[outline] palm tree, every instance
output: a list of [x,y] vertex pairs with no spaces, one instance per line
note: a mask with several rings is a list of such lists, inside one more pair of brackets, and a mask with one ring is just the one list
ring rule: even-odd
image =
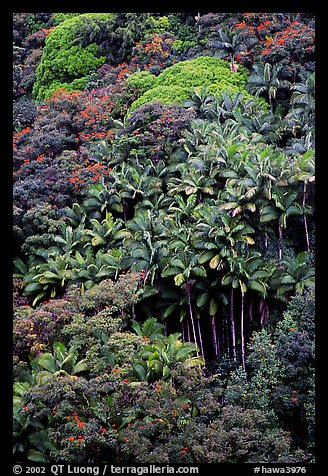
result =
[[107,246],[105,247],[110,247],[114,245],[119,246],[124,238],[129,235],[129,232],[125,229],[122,228],[124,222],[120,219],[114,219],[112,214],[106,210],[105,218],[100,222],[96,219],[92,218],[90,221],[91,229],[86,228],[84,233],[91,243],[93,247],[97,248]]
[[171,378],[171,373],[173,369],[182,368],[194,368],[204,365],[204,360],[198,354],[197,348],[194,343],[188,342],[181,342],[181,333],[175,333],[147,345],[141,352],[141,359],[134,363],[133,368],[136,374],[141,380],[152,381],[159,379],[167,379]]
[[292,93],[291,102],[292,105],[298,105],[313,111],[315,110],[315,72],[307,74],[306,80],[299,83],[296,83],[291,86]]
[[157,221],[162,221],[163,214],[156,215],[152,215],[150,209],[139,209],[133,218],[127,222],[127,235],[124,240],[124,254],[122,262],[122,266],[127,269],[131,269],[133,272],[140,271],[144,271],[144,285],[149,281],[152,287],[160,267],[160,264],[167,254],[167,246],[160,236],[162,228],[157,226]]
[[289,183],[303,182],[302,199],[303,217],[305,233],[307,249],[308,252],[310,252],[310,245],[308,227],[307,219],[307,215],[311,214],[311,209],[306,203],[308,192],[308,186],[315,182],[315,170],[314,153],[311,149],[303,154],[297,156],[293,163],[293,169],[289,178]]
[[150,342],[155,342],[163,338],[163,324],[159,323],[154,317],[149,317],[141,324],[133,319],[131,324],[134,331],[140,336],[149,338]]
[[116,192],[122,201],[123,209],[124,222],[127,222],[127,215],[129,211],[130,204],[136,206],[136,204],[146,198],[152,198],[156,201],[163,191],[162,188],[162,179],[160,174],[164,175],[166,171],[164,169],[158,170],[162,164],[156,166],[156,165],[149,161],[144,165],[137,160],[133,166],[125,162],[114,167],[111,174],[114,179],[113,187]]
[[220,338],[217,321],[219,305],[222,303],[223,307],[228,305],[228,299],[226,294],[222,291],[219,278],[216,278],[210,281],[206,280],[202,280],[196,283],[195,287],[197,292],[197,307],[203,310],[207,313],[211,320],[212,336],[214,355],[217,360],[221,356],[220,344]]
[[315,274],[315,270],[307,252],[299,252],[296,256],[286,256],[280,263],[279,267],[276,267],[275,271],[272,275],[270,283],[271,288],[275,291],[274,297],[278,298],[284,302],[287,302],[287,298],[293,293],[303,289],[307,286],[310,286],[314,284]]
[[106,211],[111,211],[116,212],[120,214],[123,212],[123,207],[121,201],[121,197],[116,193],[115,189],[109,189],[106,187],[99,184],[93,186],[88,189],[87,196],[83,202],[82,208],[83,207],[89,221],[92,218],[99,220],[103,217]]
[[[234,260],[239,263],[239,257],[241,250],[255,243],[249,234],[254,233],[255,229],[243,221],[238,214],[232,217],[223,210],[221,212],[218,210],[219,206],[204,205],[198,209],[199,220],[196,225],[195,242],[195,248],[204,250],[198,256],[199,263],[204,264],[208,262],[211,269],[219,269],[225,273],[221,284],[226,285],[235,282],[239,283],[238,279],[235,281],[231,279]],[[233,357],[235,365],[237,365],[236,342],[234,305],[234,286],[230,287],[230,319]],[[223,271],[228,268],[231,274]],[[220,199],[217,204],[221,204]]]
[[287,225],[287,218],[291,216],[298,216],[304,214],[301,206],[298,202],[298,193],[290,190],[285,191],[284,187],[274,186],[272,193],[272,199],[266,202],[266,204],[261,208],[260,215],[260,222],[265,223],[276,219],[278,223],[278,256],[280,261],[282,258],[282,247],[283,229],[285,229]]
[[230,60],[231,66],[232,71],[236,72],[238,68],[236,68],[235,63],[235,58],[237,54],[245,50],[246,48],[244,37],[241,33],[236,34],[229,30],[225,29],[220,29],[218,33],[218,39],[209,40],[208,45],[214,52],[214,56],[223,57],[228,56]]
[[32,304],[34,306],[46,298],[53,298],[63,293],[68,282],[70,282],[74,277],[74,272],[70,267],[70,262],[63,256],[58,254],[53,257],[49,255],[47,260],[43,263],[32,266],[24,277],[24,281],[25,287],[23,293],[24,296],[30,296],[34,298]]
[[288,91],[292,84],[287,80],[283,78],[284,69],[282,65],[276,64],[272,65],[269,63],[255,63],[253,66],[253,71],[249,78],[248,87],[249,91],[257,97],[264,96],[269,101],[271,114],[274,112],[274,106],[278,93],[282,91]]
[[[206,269],[198,264],[198,255],[193,247],[191,242],[192,234],[192,228],[184,226],[176,229],[175,236],[172,237],[168,245],[168,254],[164,268],[161,275],[163,277],[173,276],[175,285],[181,287],[183,286],[187,296],[188,302],[189,314],[192,326],[194,341],[197,346],[198,342],[196,332],[193,307],[191,294],[193,286],[197,277],[206,277]],[[204,354],[202,339],[199,326],[198,330],[199,332],[200,346],[202,354],[203,356]]]
[[78,349],[74,347],[67,349],[65,344],[61,342],[57,342],[53,344],[53,353],[47,352],[41,354],[31,362],[32,370],[36,375],[36,381],[38,385],[42,385],[54,378],[60,375],[74,375],[89,370],[89,365],[86,359],[78,360],[79,354]]

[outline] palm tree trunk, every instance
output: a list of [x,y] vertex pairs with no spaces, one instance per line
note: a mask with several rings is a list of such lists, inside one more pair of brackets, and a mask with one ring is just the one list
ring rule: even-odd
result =
[[185,335],[184,326],[184,322],[182,319],[181,324],[181,329],[182,333],[181,331],[182,337],[182,341],[185,342]]
[[224,334],[223,343],[223,354],[224,352],[227,353],[229,356],[231,352],[230,349],[229,330],[229,325],[227,317],[227,314],[224,308],[223,310],[223,314],[224,318],[223,325]]
[[203,358],[205,357],[204,354],[203,343],[200,324],[200,319],[198,318],[197,320],[198,332],[200,343],[201,353]]
[[253,299],[251,299],[250,302],[249,308],[249,312],[250,322],[254,321],[253,320]]
[[[187,286],[188,300],[189,308],[189,312],[192,325],[193,334],[194,338],[194,343],[198,346],[197,338],[196,334],[194,321],[192,309],[190,291],[190,285],[188,281]],[[196,350],[197,356],[198,357],[199,355],[198,350]]]
[[219,344],[217,335],[216,324],[216,317],[215,315],[211,317],[211,322],[213,338],[213,346],[215,357],[217,360],[219,357]]
[[190,325],[188,320],[188,318],[186,322],[187,328],[188,343],[189,342],[191,342],[191,340]]
[[260,315],[260,321],[261,329],[265,324],[267,319],[268,313],[268,307],[265,301],[261,298],[260,301],[259,309]]
[[231,285],[230,302],[230,317],[231,327],[232,343],[233,359],[235,366],[236,368],[237,366],[236,345],[235,327],[234,314],[234,301],[233,288]]
[[279,250],[278,252],[279,260],[283,259],[282,258],[282,241],[283,233],[281,224],[278,221],[278,246]]
[[245,371],[245,352],[244,333],[244,294],[242,291],[241,302],[241,348],[242,362],[242,366]]

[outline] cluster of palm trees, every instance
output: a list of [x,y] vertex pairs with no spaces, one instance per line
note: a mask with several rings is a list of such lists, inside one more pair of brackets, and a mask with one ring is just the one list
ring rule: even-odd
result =
[[[196,89],[192,101],[185,106],[195,108],[198,116],[185,132],[183,142],[170,156],[160,160],[132,155],[127,159],[117,151],[115,158],[110,153],[113,182],[109,185],[92,186],[82,204],[75,204],[67,210],[66,222],[54,248],[37,250],[27,264],[16,260],[17,274],[25,278],[25,295],[31,295],[34,306],[47,297],[54,297],[64,292],[68,284],[79,284],[83,290],[108,277],[116,279],[122,271],[140,272],[142,277],[137,309],[141,317],[155,315],[175,331],[180,330],[183,341],[194,342],[202,356],[210,355],[216,359],[227,352],[237,366],[239,358],[245,369],[245,343],[252,328],[264,326],[274,299],[284,302],[298,289],[314,281],[314,270],[312,264],[311,233],[313,222],[314,155],[312,147],[296,147],[292,140],[308,141],[304,137],[314,130],[310,123],[294,134],[296,126],[292,118],[289,130],[283,121],[279,122],[280,131],[276,131],[271,101],[269,111],[256,99],[239,95],[216,98]],[[301,107],[310,112],[308,88],[295,85],[292,106],[288,113],[291,117],[293,109]],[[289,145],[284,148],[279,147],[282,133]]]

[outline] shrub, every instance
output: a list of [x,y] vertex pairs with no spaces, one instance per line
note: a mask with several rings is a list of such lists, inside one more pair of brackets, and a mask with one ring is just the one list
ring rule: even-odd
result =
[[201,86],[209,86],[209,93],[214,93],[218,95],[225,91],[237,92],[243,90],[245,84],[247,79],[247,69],[241,66],[237,73],[230,71],[229,63],[214,57],[208,56],[200,56],[200,57],[180,62],[172,66],[165,69],[157,78],[153,88],[147,91],[131,105],[130,112],[147,102],[158,101],[165,103],[171,103],[180,102],[191,97],[193,88]]
[[178,86],[157,86],[145,92],[140,98],[133,102],[130,108],[130,112],[143,105],[148,103],[155,102],[160,102],[164,104],[171,104],[181,102],[189,98],[189,92],[185,88]]
[[131,65],[133,65],[144,70],[148,70],[153,74],[157,75],[165,68],[172,65],[177,59],[176,54],[176,50],[174,47],[174,36],[170,33],[166,32],[161,34],[154,33],[150,35],[147,35],[144,41],[136,42],[131,54]]
[[29,361],[29,355],[35,356],[42,351],[50,348],[55,341],[62,340],[61,332],[63,327],[79,314],[74,304],[67,299],[63,298],[49,301],[37,309],[33,309],[29,306],[20,307],[15,310],[14,319],[14,337],[13,341],[14,345],[14,355],[25,361]]
[[157,162],[161,159],[168,160],[171,154],[179,144],[179,140],[182,139],[184,131],[188,128],[191,122],[196,116],[195,112],[191,108],[187,109],[179,104],[163,104],[162,102],[154,101],[142,105],[131,112],[128,118],[126,127],[121,131],[116,140],[115,144],[124,161],[132,157],[132,151],[137,151],[139,156],[150,157],[153,162]]
[[98,68],[105,62],[106,56],[99,56],[99,49],[97,45],[94,41],[89,41],[89,45],[81,46],[83,39],[80,35],[84,33],[83,27],[88,23],[91,29],[92,26],[105,29],[113,18],[113,14],[102,14],[94,13],[92,14],[83,14],[69,18],[63,21],[53,29],[47,38],[41,61],[36,72],[36,81],[33,90],[34,97],[40,100],[50,97],[53,93],[55,88],[68,86],[72,88],[80,89],[84,87],[89,72]]
[[[82,377],[66,376],[59,376],[42,385],[35,385],[25,393],[22,406],[19,410],[21,415],[30,420],[38,421],[40,426],[47,426],[46,436],[51,441],[51,445],[44,449],[43,455],[49,458],[48,461],[81,463],[85,462],[94,463],[108,459],[112,461],[115,457],[116,440],[114,430],[109,423],[115,419],[115,408],[111,401],[111,395],[114,391],[116,386],[106,373],[102,377],[98,377],[89,381]],[[36,431],[30,433],[25,443],[27,453],[31,445],[31,441],[35,441]]]
[[36,117],[37,111],[37,106],[33,102],[29,100],[24,98],[24,99],[14,102],[13,107],[13,125],[16,130],[20,130],[28,126],[31,126]]
[[139,96],[143,94],[148,90],[155,86],[156,82],[156,77],[148,71],[140,71],[142,72],[137,72],[131,75],[127,79],[127,87],[129,91],[136,94]]

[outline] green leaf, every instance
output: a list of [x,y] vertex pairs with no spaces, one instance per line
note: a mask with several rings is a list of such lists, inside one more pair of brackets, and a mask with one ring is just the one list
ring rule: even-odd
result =
[[260,216],[260,222],[264,223],[267,222],[277,219],[277,214],[275,213],[267,213]]
[[57,369],[55,358],[52,354],[48,353],[47,353],[40,355],[36,360],[38,364],[39,365],[45,369],[52,373],[54,373]]
[[102,237],[98,236],[97,236],[93,238],[91,242],[92,246],[94,246],[95,247],[106,243],[104,239]]
[[248,236],[248,235],[244,235],[239,238],[244,241],[245,241],[250,245],[256,244],[255,243],[254,239]]
[[217,300],[216,302],[213,298],[210,300],[209,311],[210,316],[214,316],[217,312],[218,306]]
[[50,461],[48,457],[39,451],[32,449],[30,449],[27,454],[27,458],[30,462],[31,461],[39,463],[49,463]]
[[43,289],[43,286],[39,283],[29,283],[25,288],[23,294],[23,295],[27,296],[25,295],[31,294],[37,291],[39,291]]
[[249,289],[256,291],[263,295],[266,294],[266,288],[260,283],[256,281],[249,281],[247,285]]
[[162,277],[166,277],[179,274],[181,271],[181,269],[176,267],[168,267],[163,270],[161,274]]
[[206,271],[204,267],[200,267],[196,266],[197,267],[192,268],[192,274],[196,276],[202,277],[206,277]]
[[134,370],[138,375],[141,380],[146,380],[147,370],[142,364],[138,363],[136,364],[135,364],[133,368]]
[[201,293],[197,298],[197,305],[198,307],[202,307],[208,302],[209,298],[209,297],[208,293]]
[[214,256],[211,260],[209,264],[210,268],[212,269],[216,269],[220,263],[221,262],[220,255],[218,255],[218,254]]
[[90,367],[88,362],[84,359],[80,361],[73,367],[72,374],[77,374],[81,372],[89,370]]
[[185,278],[183,274],[181,273],[179,274],[178,274],[174,277],[174,281],[177,286],[180,286],[185,280]]
[[184,265],[182,261],[180,259],[176,258],[172,259],[171,263],[174,268],[179,268],[184,269]]
[[203,264],[210,260],[213,256],[215,253],[215,251],[211,250],[209,251],[203,251],[199,256],[198,260],[199,264]]
[[163,317],[165,318],[169,316],[177,309],[178,305],[178,303],[174,303],[172,304],[166,308],[165,312],[163,313]]

